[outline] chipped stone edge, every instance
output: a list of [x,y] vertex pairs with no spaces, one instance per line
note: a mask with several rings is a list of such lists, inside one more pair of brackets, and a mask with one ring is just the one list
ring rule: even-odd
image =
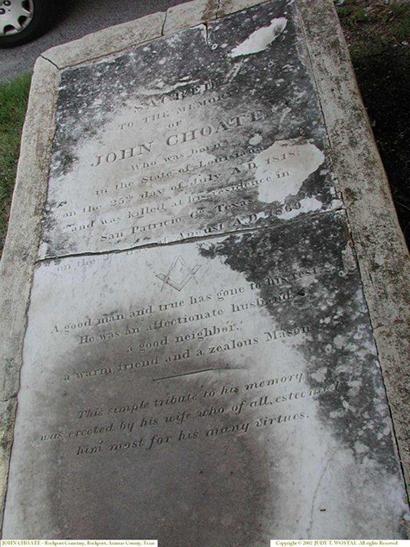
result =
[[166,12],[158,12],[133,21],[113,26],[87,35],[80,39],[51,48],[42,53],[42,57],[54,64],[58,69],[62,69],[66,68],[101,58],[138,44],[154,40],[162,36],[166,17]]
[[410,476],[410,444],[407,430],[410,411],[408,352],[408,342],[410,338],[410,261],[403,234],[399,225],[388,182],[356,81],[347,46],[332,0],[299,0],[298,5],[304,28],[306,40],[326,127],[331,145],[331,158],[337,181],[337,189],[342,195],[358,260],[365,295],[369,311],[394,427],[401,462],[408,491]]
[[189,28],[200,24],[205,23],[268,1],[269,0],[194,0],[170,8],[165,12],[158,12],[132,21],[107,28],[85,36],[77,40],[51,48],[42,53],[42,57],[54,64],[59,69],[63,69],[94,61],[130,48],[131,47],[149,42],[164,36],[168,36],[185,28]]
[[216,19],[218,15],[219,4],[219,0],[197,0],[180,4],[176,6],[169,8],[166,13],[166,18],[163,29],[163,34],[168,35],[187,27],[191,27],[201,23]]
[[39,58],[34,67],[29,101],[22,135],[19,161],[8,230],[0,267],[0,337],[2,344],[0,356],[0,523],[2,522],[7,486],[10,456],[13,442],[14,426],[22,360],[23,343],[25,334],[27,311],[29,306],[32,280],[41,234],[41,217],[46,198],[51,146],[54,133],[54,120],[59,80],[59,71],[46,60]]

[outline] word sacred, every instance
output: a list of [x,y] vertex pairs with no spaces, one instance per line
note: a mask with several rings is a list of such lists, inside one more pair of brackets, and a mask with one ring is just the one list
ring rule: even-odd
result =
[[188,96],[201,95],[214,88],[213,82],[209,81],[193,86],[188,85],[171,93],[164,94],[159,96],[151,96],[146,99],[141,98],[139,104],[134,105],[134,110],[138,112],[144,109],[155,107],[165,104],[169,102],[181,100]]
[[[166,145],[171,147],[178,144],[182,144],[211,136],[220,132],[235,129],[241,127],[246,124],[260,121],[264,119],[263,111],[256,111],[248,113],[236,115],[221,121],[214,125],[209,124],[201,127],[192,129],[175,134],[169,135],[166,139]],[[117,151],[111,151],[105,154],[97,155],[95,162],[90,165],[93,167],[97,167],[103,164],[111,164],[119,161],[133,158],[152,151],[153,140],[148,142],[140,144],[124,149]]]

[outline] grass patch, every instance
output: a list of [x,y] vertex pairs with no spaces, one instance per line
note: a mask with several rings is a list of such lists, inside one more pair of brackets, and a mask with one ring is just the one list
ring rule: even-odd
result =
[[401,42],[410,40],[410,5],[397,5],[391,7],[395,18],[394,31],[396,39]]
[[347,0],[344,4],[338,7],[337,11],[349,45],[353,63],[363,57],[382,54],[386,47],[399,46],[410,40],[410,5],[404,5],[396,4],[386,5],[383,0]]
[[15,181],[20,145],[20,138],[26,110],[31,78],[31,75],[24,75],[11,82],[0,85],[0,248],[3,248],[4,240],[6,235],[11,199]]

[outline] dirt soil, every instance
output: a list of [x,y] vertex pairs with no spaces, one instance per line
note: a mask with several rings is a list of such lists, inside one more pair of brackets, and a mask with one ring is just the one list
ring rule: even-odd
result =
[[410,129],[410,4],[388,3],[384,0],[335,0],[337,11],[348,43],[359,86],[373,129],[379,150],[390,182],[392,194],[401,226],[410,249],[410,160],[409,153]]

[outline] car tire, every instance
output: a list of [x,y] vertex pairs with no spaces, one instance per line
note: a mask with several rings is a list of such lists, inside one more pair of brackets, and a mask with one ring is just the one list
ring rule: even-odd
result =
[[53,21],[55,13],[56,0],[0,0],[0,47],[4,48],[8,47],[12,47],[26,43],[38,37],[49,29]]

